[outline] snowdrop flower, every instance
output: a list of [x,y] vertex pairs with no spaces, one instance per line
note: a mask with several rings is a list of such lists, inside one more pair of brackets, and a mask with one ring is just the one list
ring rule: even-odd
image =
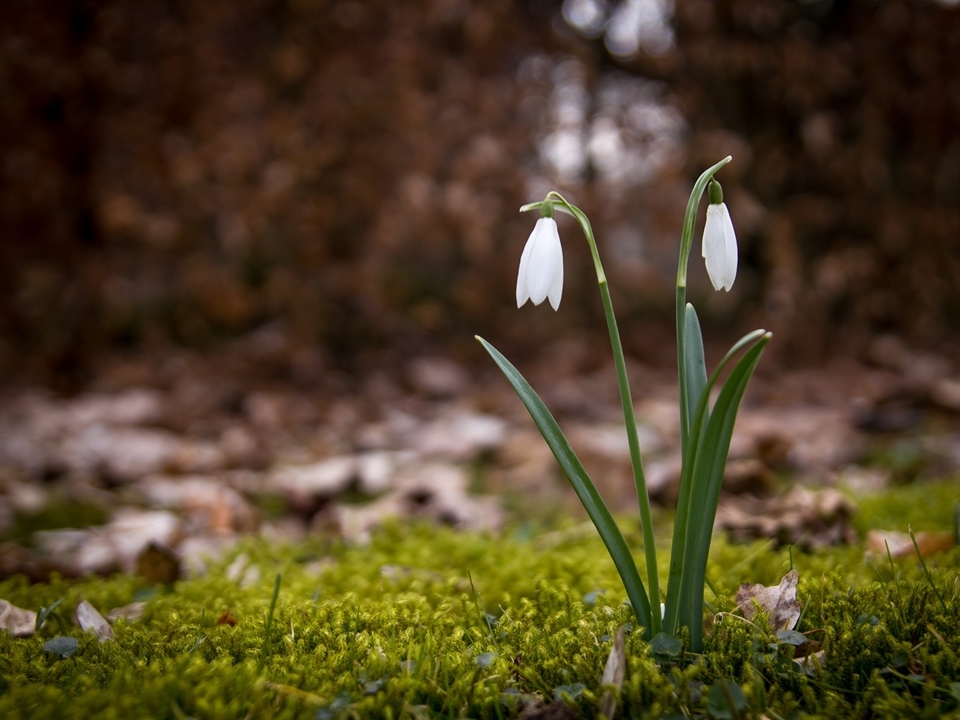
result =
[[548,298],[553,309],[557,310],[560,303],[563,284],[563,265],[562,250],[557,225],[553,215],[553,209],[551,203],[544,203],[541,208],[541,215],[528,239],[521,256],[516,291],[517,307],[521,307],[529,298],[536,306]]
[[708,274],[715,290],[724,289],[728,291],[732,288],[736,276],[738,260],[738,251],[736,237],[728,209],[724,202],[720,184],[711,180],[708,191],[710,204],[708,206],[702,241],[702,252]]

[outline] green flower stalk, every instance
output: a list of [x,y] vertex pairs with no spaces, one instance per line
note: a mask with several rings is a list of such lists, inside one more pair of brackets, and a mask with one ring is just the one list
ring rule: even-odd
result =
[[[594,523],[617,568],[639,623],[649,640],[661,633],[674,638],[682,625],[690,629],[691,649],[699,652],[702,642],[703,589],[705,570],[722,477],[737,412],[743,393],[770,335],[759,330],[749,334],[734,345],[708,379],[699,324],[694,307],[686,303],[687,268],[699,200],[714,174],[732,158],[727,157],[703,173],[693,188],[684,220],[677,277],[677,337],[683,467],[664,610],[658,613],[661,598],[654,530],[626,365],[606,277],[588,216],[557,193],[551,191],[543,201],[523,206],[521,212],[539,209],[541,216],[527,242],[521,258],[517,287],[518,308],[530,298],[536,305],[548,298],[555,311],[559,307],[563,278],[562,250],[553,213],[555,209],[575,217],[588,243],[593,260],[613,354],[639,507],[648,581],[644,586],[635,562],[618,527],[591,480],[548,409],[515,367],[488,342],[478,337],[520,397]],[[713,180],[702,251],[714,288],[729,290],[735,280],[737,259],[736,240],[719,184]],[[744,355],[735,363],[712,408],[708,406],[710,393],[725,368],[742,349]]]

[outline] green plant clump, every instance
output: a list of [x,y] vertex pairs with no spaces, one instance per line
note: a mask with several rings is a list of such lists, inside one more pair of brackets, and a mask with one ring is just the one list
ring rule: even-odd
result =
[[[576,717],[597,718],[604,688],[599,681],[619,627],[626,626],[626,674],[618,696],[616,717],[921,718],[956,717],[960,707],[960,548],[926,559],[928,575],[915,557],[865,562],[862,546],[799,554],[763,545],[734,546],[717,537],[707,575],[713,588],[702,656],[684,650],[654,654],[637,627],[614,565],[596,534],[563,530],[531,539],[521,533],[495,538],[423,526],[390,526],[379,532],[368,547],[325,544],[319,539],[284,547],[262,539],[249,539],[205,575],[154,589],[130,574],[31,585],[21,577],[0,582],[0,598],[36,611],[64,598],[57,611],[77,648],[71,653],[48,649],[61,628],[50,620],[34,637],[14,638],[0,631],[0,718],[317,718],[511,718],[532,706],[560,702]],[[800,574],[798,598],[804,610],[795,633],[772,633],[760,614],[750,623],[736,613],[732,597],[740,582],[775,584],[792,565]],[[81,598],[103,612],[141,599],[147,603],[141,619],[114,623],[115,638],[102,642],[69,621]],[[226,568],[243,553],[249,565],[238,581]]]

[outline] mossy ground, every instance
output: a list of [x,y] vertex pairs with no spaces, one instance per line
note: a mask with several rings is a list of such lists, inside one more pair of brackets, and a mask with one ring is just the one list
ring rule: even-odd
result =
[[[593,528],[572,525],[545,533],[521,525],[499,538],[459,533],[434,527],[393,525],[379,532],[368,547],[355,547],[318,538],[292,547],[251,538],[203,577],[182,580],[170,587],[149,587],[137,576],[59,580],[36,586],[16,578],[0,583],[0,597],[32,610],[65,598],[59,609],[79,647],[69,658],[43,650],[44,642],[60,632],[51,620],[37,637],[17,639],[0,632],[0,718],[161,718],[514,717],[530,702],[564,699],[579,716],[596,717],[601,694],[600,677],[618,627],[633,620],[618,577]],[[733,545],[716,538],[708,576],[720,596],[706,595],[716,612],[703,656],[683,655],[658,666],[638,631],[626,635],[628,665],[617,716],[924,718],[960,716],[960,547],[926,560],[932,582],[915,557],[866,561],[862,545],[803,553],[764,544]],[[791,660],[796,649],[761,626],[724,613],[733,609],[732,596],[741,581],[775,584],[792,565],[800,572],[799,598],[804,608],[798,628],[823,653],[822,668],[807,671]],[[858,528],[950,530],[958,482],[954,479],[905,487],[861,503]],[[148,603],[139,621],[115,623],[116,639],[102,644],[69,621],[80,598],[104,612],[142,598]],[[246,583],[228,579],[225,567],[242,552],[259,571],[259,579]],[[266,633],[276,574],[282,580],[270,628]],[[638,547],[639,531],[632,529],[627,540]],[[218,622],[227,610],[237,624]]]

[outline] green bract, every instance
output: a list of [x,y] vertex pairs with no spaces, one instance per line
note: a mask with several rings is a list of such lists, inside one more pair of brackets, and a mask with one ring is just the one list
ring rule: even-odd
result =
[[[758,329],[738,341],[708,378],[699,323],[694,307],[686,302],[687,268],[699,202],[714,174],[732,158],[727,157],[704,172],[695,184],[688,203],[682,231],[676,288],[679,394],[683,464],[664,615],[650,610],[661,602],[651,513],[625,361],[607,282],[588,216],[553,191],[542,202],[525,205],[521,211],[550,207],[573,216],[581,227],[591,250],[613,352],[640,511],[647,575],[645,586],[620,531],[591,480],[548,409],[515,367],[486,340],[478,339],[504,373],[533,418],[599,532],[619,572],[638,619],[648,639],[662,632],[675,638],[682,627],[688,628],[691,648],[698,653],[702,647],[703,584],[721,483],[738,407],[770,334]],[[706,235],[703,248],[709,264],[719,262],[723,277],[720,287],[730,288],[736,271],[736,261],[718,260],[707,252]],[[712,407],[709,402],[710,392],[720,381],[720,373],[733,362],[733,366]],[[718,183],[712,181],[712,199],[723,199]],[[706,228],[712,232],[725,232],[725,228]]]

